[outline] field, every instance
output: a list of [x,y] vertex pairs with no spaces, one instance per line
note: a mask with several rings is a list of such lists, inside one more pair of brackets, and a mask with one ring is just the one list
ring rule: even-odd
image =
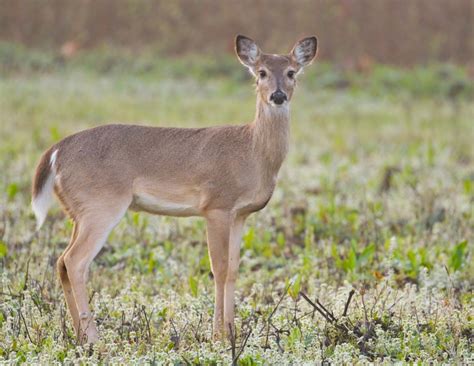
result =
[[96,125],[112,122],[188,127],[248,122],[253,119],[255,98],[251,80],[235,59],[159,60],[152,55],[86,54],[66,63],[48,54],[30,53],[4,45],[0,49],[0,363],[225,364],[236,363],[240,365],[378,362],[473,363],[474,209],[473,88],[463,69],[446,64],[407,70],[376,66],[366,74],[342,71],[325,64],[314,64],[302,77],[292,105],[292,139],[290,153],[281,171],[278,187],[268,207],[247,220],[237,290],[237,335],[233,342],[213,343],[211,337],[213,286],[205,240],[205,226],[202,218],[180,219],[130,212],[113,232],[91,268],[90,299],[103,339],[92,348],[77,345],[54,264],[70,238],[71,224],[56,205],[38,234],[30,207],[30,184],[33,171],[43,149],[69,134]]

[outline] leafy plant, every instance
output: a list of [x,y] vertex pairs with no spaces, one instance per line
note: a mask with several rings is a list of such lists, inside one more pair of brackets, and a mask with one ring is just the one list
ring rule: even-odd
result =
[[1,241],[0,242],[0,258],[6,257],[8,252],[8,248],[5,242]]
[[465,260],[466,254],[466,249],[468,244],[467,240],[465,240],[461,242],[455,245],[455,246],[451,252],[451,255],[449,261],[449,265],[451,269],[455,271],[459,270],[462,266]]
[[191,294],[195,297],[199,296],[198,295],[198,283],[199,285],[198,279],[194,276],[191,275],[189,278],[189,285],[191,292]]
[[353,240],[348,251],[347,251],[345,256],[339,254],[337,248],[335,244],[332,245],[332,256],[334,259],[337,267],[342,269],[347,272],[351,272],[368,264],[371,262],[375,253],[375,244],[371,243],[361,250],[357,246],[356,242]]

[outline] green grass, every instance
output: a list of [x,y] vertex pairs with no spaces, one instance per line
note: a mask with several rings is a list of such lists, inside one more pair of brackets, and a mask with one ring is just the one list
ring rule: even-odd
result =
[[[269,364],[381,362],[466,363],[473,359],[473,334],[474,150],[472,86],[462,70],[443,65],[411,71],[378,67],[368,76],[344,73],[325,65],[315,65],[303,76],[292,105],[292,148],[281,172],[277,190],[267,208],[249,218],[242,246],[242,259],[237,289],[237,352],[250,332],[237,362],[242,365]],[[107,122],[136,122],[153,125],[185,127],[247,122],[253,118],[255,99],[250,82],[236,62],[210,65],[201,60],[193,64],[188,60],[174,62],[144,57],[104,70],[98,56],[82,55],[81,59],[59,67],[50,56],[39,53],[19,62],[12,51],[2,52],[0,63],[9,75],[0,79],[0,322],[0,362],[49,364],[54,362],[113,363],[230,364],[233,354],[229,344],[210,341],[213,303],[213,286],[205,240],[205,225],[201,219],[178,219],[131,213],[116,228],[91,268],[90,297],[103,339],[91,350],[77,346],[55,269],[55,261],[68,242],[72,226],[58,208],[53,209],[43,229],[34,235],[34,220],[29,204],[31,175],[43,149],[71,133]],[[460,93],[450,93],[438,70],[449,70],[450,82],[465,85]],[[341,88],[336,79],[346,78],[350,85]],[[356,291],[343,317],[350,290]],[[334,316],[335,320],[316,304],[316,299]],[[133,65],[149,63],[148,67],[136,70]],[[28,62],[47,65],[35,69]],[[317,311],[300,293],[318,306]]]

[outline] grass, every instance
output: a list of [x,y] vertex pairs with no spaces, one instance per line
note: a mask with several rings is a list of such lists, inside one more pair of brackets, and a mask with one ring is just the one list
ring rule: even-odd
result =
[[[9,73],[0,79],[0,219],[0,363],[79,363],[230,364],[234,358],[238,365],[371,362],[468,363],[473,361],[473,310],[474,174],[472,86],[461,69],[443,65],[411,71],[378,66],[370,75],[349,74],[318,63],[303,76],[292,106],[292,148],[281,172],[278,187],[268,207],[248,220],[242,247],[242,259],[237,289],[237,335],[234,343],[215,343],[210,340],[213,302],[213,286],[205,240],[205,225],[201,219],[180,219],[129,213],[111,235],[107,244],[93,264],[89,286],[91,302],[103,339],[92,349],[77,346],[54,265],[68,241],[72,226],[58,208],[53,209],[43,229],[35,235],[35,224],[29,204],[31,175],[43,149],[73,132],[107,122],[137,122],[151,125],[188,127],[251,121],[255,109],[251,83],[237,64],[220,69],[204,62],[170,61],[144,57],[102,70],[100,56],[83,55],[79,60],[59,65],[50,55],[39,53],[24,59],[9,51],[0,52],[0,64]],[[30,67],[31,59],[44,63],[46,67]]]

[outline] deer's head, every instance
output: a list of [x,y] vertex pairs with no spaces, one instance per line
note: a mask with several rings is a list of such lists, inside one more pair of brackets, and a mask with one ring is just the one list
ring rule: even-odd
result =
[[241,35],[236,36],[236,53],[241,63],[249,69],[251,73],[255,76],[257,85],[257,91],[262,101],[274,107],[278,107],[286,105],[291,99],[296,83],[296,77],[303,67],[311,63],[315,58],[317,51],[317,38],[313,36],[304,38],[297,42],[290,53],[286,55],[267,54],[262,52],[256,43],[251,39]]

